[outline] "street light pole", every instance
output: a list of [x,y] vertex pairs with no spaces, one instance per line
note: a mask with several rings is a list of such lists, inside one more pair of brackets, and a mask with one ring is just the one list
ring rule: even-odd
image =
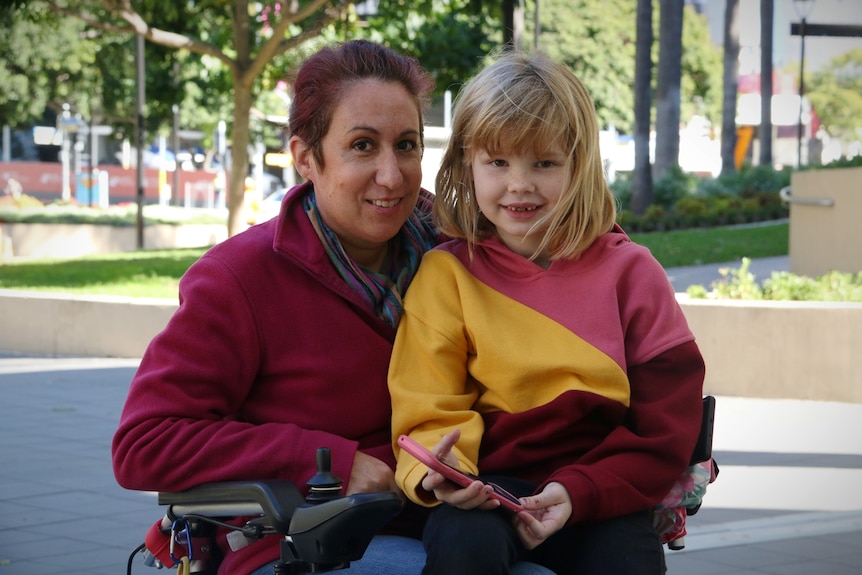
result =
[[144,129],[145,83],[144,36],[136,35],[136,72],[137,94],[136,104],[137,110],[136,135],[137,151],[137,179],[137,190],[136,194],[137,206],[136,229],[137,249],[144,249],[144,220],[143,215],[144,199],[144,167],[143,163]]
[[803,119],[804,77],[805,47],[805,42],[807,18],[813,8],[814,0],[793,0],[795,10],[800,18],[800,29],[799,27],[801,48],[800,61],[799,94],[798,128],[797,141],[797,168],[801,168],[802,162]]
[[797,147],[797,167],[802,167],[802,150],[803,126],[803,108],[804,86],[804,73],[805,51],[805,37],[806,17],[801,18],[800,34],[801,44],[800,67],[799,92],[798,136]]

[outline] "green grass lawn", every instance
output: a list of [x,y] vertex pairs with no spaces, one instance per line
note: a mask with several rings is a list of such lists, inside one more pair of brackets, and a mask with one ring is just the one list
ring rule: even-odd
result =
[[[204,253],[205,248],[192,249],[158,250],[91,256],[69,259],[52,259],[5,262],[0,265],[0,289],[12,289],[94,295],[109,295],[176,299],[179,277]],[[647,247],[664,267],[672,267],[738,261],[745,257],[754,258],[787,255],[789,227],[786,222],[760,225],[687,230],[631,235],[634,241]]]
[[661,233],[631,234],[632,240],[649,248],[656,259],[666,268],[693,265],[739,261],[744,257],[757,258],[787,255],[789,251],[789,224],[784,221],[779,223],[771,223],[737,226],[681,230]]

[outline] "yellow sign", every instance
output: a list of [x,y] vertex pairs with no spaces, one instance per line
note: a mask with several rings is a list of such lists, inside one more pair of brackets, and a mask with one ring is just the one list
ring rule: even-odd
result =
[[266,153],[264,157],[265,164],[271,166],[285,168],[292,165],[292,156],[288,153]]

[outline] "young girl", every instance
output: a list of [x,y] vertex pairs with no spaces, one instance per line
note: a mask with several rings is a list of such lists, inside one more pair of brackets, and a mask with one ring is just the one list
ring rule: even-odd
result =
[[396,480],[412,501],[436,507],[425,527],[424,542],[428,556],[423,574],[508,573],[512,562],[525,558],[563,574],[663,574],[664,552],[650,514],[687,466],[700,426],[704,363],[662,267],[646,249],[631,242],[615,222],[614,199],[603,178],[597,117],[586,89],[571,71],[540,53],[505,52],[464,86],[456,103],[452,133],[438,177],[434,216],[442,232],[455,239],[426,254],[406,299],[388,375],[393,405],[393,437],[406,433],[447,462],[499,485],[521,497],[525,510],[515,514],[500,508],[489,487],[478,480],[464,489],[454,485],[396,446]]

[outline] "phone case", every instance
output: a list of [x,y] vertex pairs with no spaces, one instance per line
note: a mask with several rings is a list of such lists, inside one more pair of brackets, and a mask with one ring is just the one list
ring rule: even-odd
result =
[[471,474],[464,472],[441,461],[423,446],[411,438],[402,434],[398,439],[398,445],[428,467],[440,473],[449,480],[462,487],[466,487],[474,481],[479,480],[493,488],[492,498],[497,499],[506,508],[515,512],[523,511],[523,506],[518,498],[495,483],[485,481]]

